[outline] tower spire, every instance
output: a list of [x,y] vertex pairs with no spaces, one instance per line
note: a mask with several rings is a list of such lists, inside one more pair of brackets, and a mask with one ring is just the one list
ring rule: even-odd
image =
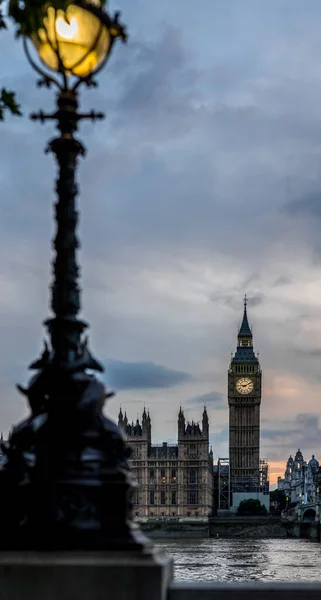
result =
[[234,356],[232,356],[231,365],[238,363],[250,363],[254,364],[259,365],[258,359],[255,355],[253,348],[253,338],[252,331],[250,327],[248,319],[247,310],[248,299],[245,294],[243,302],[244,306],[243,317],[241,325],[239,328],[237,339],[237,350]]
[[244,297],[244,309],[243,318],[241,326],[239,330],[239,336],[248,336],[252,337],[252,332],[249,325],[247,313],[247,306],[248,300],[246,294]]

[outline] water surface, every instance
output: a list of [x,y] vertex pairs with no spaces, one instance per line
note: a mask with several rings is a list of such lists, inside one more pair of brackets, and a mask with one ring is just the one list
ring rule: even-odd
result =
[[279,581],[321,581],[321,545],[310,540],[296,539],[264,539],[260,540],[230,539],[223,539],[157,541],[155,545],[163,550],[174,559],[175,578],[179,580],[207,581],[252,581],[256,582]]

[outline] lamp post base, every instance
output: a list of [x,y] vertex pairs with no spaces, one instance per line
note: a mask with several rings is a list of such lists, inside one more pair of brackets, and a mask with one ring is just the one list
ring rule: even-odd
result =
[[32,410],[31,416],[14,429],[8,443],[3,445],[6,458],[0,470],[1,507],[0,514],[1,527],[0,548],[7,550],[133,550],[141,551],[151,546],[151,542],[142,534],[132,518],[132,491],[135,486],[128,461],[130,451],[126,446],[122,431],[114,422],[104,416],[102,410],[107,395],[103,384],[94,377],[84,372],[69,373],[49,363],[33,379],[28,389],[24,390]]

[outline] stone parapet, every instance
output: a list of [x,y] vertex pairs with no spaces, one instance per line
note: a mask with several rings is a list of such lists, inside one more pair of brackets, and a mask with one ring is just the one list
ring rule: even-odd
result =
[[105,600],[109,598],[116,600],[166,600],[169,585],[173,577],[173,561],[162,552],[157,550],[144,553],[116,552],[111,553],[63,552],[34,553],[22,552],[0,552],[0,600]]

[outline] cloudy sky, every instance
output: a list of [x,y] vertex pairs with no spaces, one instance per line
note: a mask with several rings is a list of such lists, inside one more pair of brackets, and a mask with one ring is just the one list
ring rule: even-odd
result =
[[[199,421],[205,400],[209,413],[214,457],[228,455],[227,369],[241,319],[244,292],[249,296],[249,317],[263,370],[262,430],[261,455],[271,461],[272,482],[290,454],[300,447],[307,460],[313,452],[321,459],[321,237],[321,4],[319,0],[226,0],[178,1],[121,0],[110,8],[121,9],[130,34],[128,46],[118,46],[100,79],[100,89],[82,92],[82,107],[106,111],[108,119],[98,125],[84,124],[80,132],[89,152],[80,169],[82,261],[84,315],[91,324],[91,349],[106,365],[105,383],[119,392],[106,408],[111,415],[117,415],[120,404],[134,420],[146,404],[151,413],[154,441],[176,441],[177,415],[181,403],[188,418]],[[9,32],[0,34],[1,83],[17,91],[25,117],[8,119],[1,127],[0,150],[1,206],[0,233],[0,421],[4,433],[27,412],[24,399],[15,389],[16,382],[27,382],[27,365],[38,356],[44,334],[42,322],[48,314],[48,292],[54,168],[53,158],[42,153],[47,140],[53,135],[52,123],[42,127],[28,120],[29,111],[53,106],[54,92],[36,88],[36,76],[26,62],[20,43]]]

